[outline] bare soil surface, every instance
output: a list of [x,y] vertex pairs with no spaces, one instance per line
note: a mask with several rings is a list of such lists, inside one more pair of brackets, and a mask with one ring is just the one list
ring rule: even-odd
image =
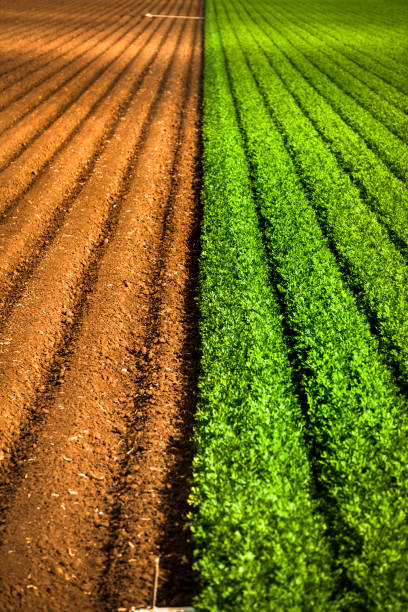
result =
[[192,454],[191,441],[197,381],[198,335],[195,299],[199,242],[199,183],[202,20],[147,18],[145,13],[203,16],[203,0],[134,1],[130,0],[3,0],[0,10],[0,610],[8,611],[128,610],[151,605],[154,559],[160,556],[161,569],[157,606],[190,605],[194,591],[189,538],[186,520]]

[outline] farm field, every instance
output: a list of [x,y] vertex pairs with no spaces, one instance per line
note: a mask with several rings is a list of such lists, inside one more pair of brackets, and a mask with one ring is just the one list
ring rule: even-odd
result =
[[154,558],[160,553],[161,571],[157,604],[183,604],[192,601],[191,550],[184,527],[188,492],[186,483],[191,463],[191,432],[197,373],[197,309],[193,298],[197,272],[199,205],[198,182],[202,31],[201,20],[172,20],[145,18],[147,11],[201,16],[203,5],[197,0],[161,2],[88,0],[61,2],[12,0],[0,4],[0,315],[1,333],[0,356],[0,610],[90,610],[141,607],[151,604]]
[[132,611],[152,605],[155,559],[160,557],[157,606],[195,606],[196,612],[337,611],[405,611],[408,606],[408,6],[404,0],[169,0],[66,0],[2,0],[0,7],[0,611]]
[[408,295],[407,82],[408,8],[403,2],[303,0],[210,0],[206,3],[203,142],[203,224],[200,287],[202,357],[195,442],[192,524],[201,589],[196,602],[199,610],[406,610],[408,603],[408,519],[408,401]]

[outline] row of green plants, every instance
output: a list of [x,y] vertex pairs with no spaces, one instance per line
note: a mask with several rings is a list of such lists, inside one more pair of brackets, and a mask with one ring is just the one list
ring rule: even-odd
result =
[[[408,521],[407,402],[400,390],[394,368],[405,374],[408,369],[407,327],[403,317],[407,307],[407,264],[382,224],[392,225],[392,204],[380,191],[381,175],[397,193],[402,186],[317,94],[277,47],[285,43],[281,36],[272,41],[257,3],[234,0],[208,0],[206,7],[204,98],[203,216],[200,285],[202,364],[195,442],[192,526],[200,591],[196,609],[213,611],[294,610],[406,610],[408,603]],[[375,214],[349,176],[360,171],[352,155],[352,146],[365,165],[376,164],[366,185],[378,210]]]
[[[292,22],[287,20],[283,25],[276,17],[276,12],[267,2],[263,7],[262,12],[263,19],[270,27],[273,23],[273,36],[277,30],[287,39],[287,44],[299,55],[304,55],[305,75],[317,90],[332,106],[335,111],[357,132],[362,136],[367,143],[390,167],[395,174],[404,181],[408,181],[408,150],[406,128],[406,118],[403,112],[399,114],[404,118],[405,127],[401,127],[401,133],[405,133],[405,141],[395,134],[380,120],[373,115],[368,96],[363,96],[356,91],[353,97],[349,94],[353,92],[353,82],[350,76],[346,74],[342,79],[339,70],[329,59],[316,50],[316,40],[304,30],[301,38],[294,30]],[[387,115],[387,105],[391,118],[393,107],[385,104],[384,115]],[[324,74],[327,78],[321,79]]]
[[285,341],[282,314],[269,276],[270,272],[255,203],[244,146],[236,118],[212,2],[206,8],[204,93],[203,214],[200,290],[202,357],[198,412],[196,416],[194,478],[191,499],[194,509],[191,521],[195,545],[200,594],[195,603],[199,610],[226,612],[278,609],[297,610],[326,609],[334,588],[330,547],[324,535],[327,528],[313,495],[313,482],[304,437],[304,423],[300,404],[293,390],[292,370]]
[[[281,14],[276,21],[284,24],[285,32],[289,28],[297,40],[298,44],[316,66],[331,78],[334,83],[346,94],[348,95],[375,117],[393,133],[407,143],[408,138],[408,119],[403,111],[397,108],[395,104],[395,97],[391,91],[388,96],[391,100],[386,100],[387,84],[382,83],[381,93],[377,93],[343,66],[342,55],[334,50],[329,50],[322,40],[303,28],[297,27],[293,20],[284,19]],[[365,70],[365,79],[370,83],[370,75]],[[274,14],[276,17],[276,11],[274,7]]]
[[[327,17],[317,22],[315,16],[310,14],[310,4],[306,7],[297,2],[293,5],[279,1],[274,2],[275,15],[282,15],[292,23],[300,34],[304,30],[312,34],[316,44],[337,62],[341,66],[376,92],[384,97],[390,102],[404,112],[408,111],[408,103],[406,95],[408,91],[408,67],[402,67],[404,74],[388,68],[368,55],[364,51],[368,43],[363,44],[363,51],[351,47],[345,34],[344,24],[336,26],[332,23],[328,23]],[[387,50],[387,43],[380,39],[381,48],[380,59]]]
[[[345,551],[338,559],[348,579],[362,590],[362,601],[372,600],[385,606],[393,604],[393,589],[384,588],[398,569],[398,565],[390,561],[401,543],[401,553],[408,543],[408,531],[396,530],[389,522],[390,514],[397,514],[408,491],[392,487],[394,477],[400,480],[405,468],[398,449],[406,444],[406,427],[395,437],[395,423],[404,422],[406,406],[398,397],[391,376],[382,363],[376,341],[371,335],[367,321],[359,314],[354,298],[344,285],[336,262],[321,231],[316,215],[305,194],[278,128],[270,116],[267,102],[262,94],[276,90],[276,83],[267,79],[270,71],[259,61],[261,50],[256,48],[251,33],[252,28],[240,3],[233,1],[228,3],[229,21],[225,17],[220,23],[231,73],[231,85],[235,95],[248,145],[248,152],[272,258],[281,278],[281,287],[291,328],[295,334],[295,350],[299,359],[303,385],[308,399],[308,413],[323,490],[327,489],[328,501],[336,507],[331,510],[337,549]],[[378,460],[373,443],[373,429],[377,433],[393,477],[383,473],[383,460]],[[384,492],[382,512],[374,503]],[[389,551],[378,558],[377,551],[380,544]],[[359,525],[362,514],[366,522],[365,526]],[[398,534],[401,539],[397,546],[394,541]],[[294,116],[292,108],[287,121]]]
[[249,2],[245,5],[251,13],[255,24],[259,27],[255,35],[257,41],[264,51],[271,65],[304,114],[308,117],[343,167],[363,192],[365,199],[376,212],[393,236],[397,237],[397,242],[406,252],[408,244],[408,189],[404,182],[396,178],[386,165],[366,144],[363,138],[350,127],[335,111],[327,100],[315,89],[318,82],[320,92],[332,86],[330,79],[321,73],[276,30],[270,27],[259,10],[257,3]]
[[352,285],[356,288],[381,336],[389,354],[398,366],[402,379],[406,380],[408,373],[408,321],[406,314],[408,307],[408,266],[404,256],[390,239],[389,234],[351,180],[313,125],[288,91],[276,72],[271,66],[267,56],[268,38],[262,35],[262,44],[259,44],[260,29],[243,7],[240,28],[247,34],[246,55],[269,110],[284,138],[288,149],[311,202],[324,226]]
[[386,66],[401,76],[408,74],[408,52],[406,46],[406,26],[407,20],[406,3],[402,0],[399,7],[394,0],[390,3],[386,0],[370,1],[359,6],[352,2],[346,6],[344,2],[340,3],[332,0],[325,0],[318,2],[314,0],[289,0],[290,5],[298,12],[306,11],[318,24],[334,28],[341,32],[341,40],[351,47],[361,55],[369,56],[376,64]]

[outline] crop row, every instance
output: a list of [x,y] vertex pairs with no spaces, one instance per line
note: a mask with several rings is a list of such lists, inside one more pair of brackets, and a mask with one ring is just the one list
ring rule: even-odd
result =
[[[370,95],[370,91],[361,91],[364,85],[343,71],[317,48],[316,40],[304,31],[301,38],[298,33],[292,31],[294,26],[287,20],[281,24],[266,6],[262,13],[262,29],[266,31],[269,37],[281,34],[286,38],[285,50],[290,59],[296,66],[301,62],[305,76],[320,95],[324,97],[338,114],[351,126],[384,161],[399,178],[406,181],[408,176],[408,149],[406,136],[406,115],[387,102],[383,102],[381,114],[378,103],[378,96]],[[390,88],[385,82],[382,89],[386,90]],[[396,114],[401,120],[398,127],[398,122],[395,118]],[[388,93],[392,97],[392,90]]]
[[[283,5],[279,4],[274,5],[276,16],[284,16],[290,20],[291,24],[301,35],[303,30],[312,34],[317,45],[333,58],[349,72],[400,109],[405,111],[407,107],[407,100],[404,94],[408,93],[408,86],[405,73],[408,69],[400,65],[398,70],[388,68],[378,61],[378,58],[368,57],[364,51],[368,44],[366,40],[361,48],[354,48],[349,44],[353,41],[347,35],[347,31],[343,24],[335,27],[333,23],[329,25],[326,20],[317,21],[315,16],[311,16],[309,11],[303,10],[300,3],[296,3],[296,11],[294,6]],[[382,57],[387,48],[382,42]],[[384,88],[384,81],[389,86]]]
[[313,20],[320,25],[327,27],[337,33],[341,33],[341,39],[360,54],[369,57],[378,64],[389,67],[394,71],[406,68],[408,61],[406,46],[406,24],[407,18],[406,9],[403,2],[398,6],[393,6],[382,0],[370,3],[368,12],[354,7],[352,2],[347,6],[334,2],[330,2],[330,20],[327,19],[328,11],[327,2],[313,2],[314,6],[304,0],[295,0],[291,2],[293,8],[299,13],[313,14]]
[[[254,20],[260,26],[255,35],[257,40],[262,47],[271,65],[288,90],[324,140],[364,195],[365,199],[376,212],[392,234],[397,238],[397,243],[405,248],[408,243],[408,191],[406,185],[400,180],[396,178],[387,166],[367,145],[363,138],[350,127],[336,112],[331,104],[330,89],[334,87],[328,77],[320,72],[277,31],[271,29],[252,5]],[[342,95],[339,104],[343,101]]]
[[[237,0],[207,1],[204,109],[204,217],[200,291],[203,359],[196,440],[197,450],[193,498],[198,510],[192,522],[203,589],[199,603],[205,610],[318,609],[362,609],[403,610],[408,602],[408,526],[405,511],[408,496],[406,400],[399,384],[407,377],[408,361],[406,231],[406,188],[353,125],[336,111],[348,97],[292,44],[287,23],[284,33],[272,26],[271,5]],[[357,113],[367,113],[355,101]],[[315,532],[311,528],[310,517],[315,516]],[[385,129],[391,142],[396,137]],[[299,558],[293,566],[294,550]]]
[[[245,11],[242,29],[246,31],[251,22],[251,36],[247,37],[249,57],[254,72],[267,104],[286,141],[289,150],[314,207],[349,275],[349,282],[356,286],[382,337],[405,380],[408,372],[408,322],[405,315],[408,308],[408,267],[406,261],[371,208],[375,182],[379,193],[384,173],[376,175],[376,165],[369,164],[369,174],[363,179],[370,198],[362,197],[360,191],[350,178],[349,174],[339,165],[335,155],[328,147],[319,133],[292,96],[271,64],[273,44],[253,19]],[[400,184],[399,194],[393,200],[397,215],[387,210],[386,202],[390,195],[384,192],[379,204],[382,214],[386,214],[391,222],[393,218],[404,215],[405,186]],[[332,131],[331,139],[336,141],[336,147],[343,153],[343,133],[341,127]],[[320,112],[325,136],[331,120],[328,113]],[[402,236],[398,229],[400,222],[397,218],[392,227],[393,232]],[[295,93],[300,96],[301,87]],[[350,166],[350,156],[346,163]],[[376,177],[370,180],[370,174]]]
[[196,509],[193,519],[193,530],[197,553],[196,567],[201,577],[201,594],[197,603],[199,609],[224,611],[270,609],[271,603],[298,610],[324,606],[330,597],[334,585],[329,570],[331,564],[329,548],[324,539],[325,526],[311,495],[311,476],[304,444],[300,405],[292,391],[288,353],[283,338],[282,318],[276,296],[269,282],[269,271],[249,176],[249,169],[231,95],[212,3],[207,4],[204,94],[204,210],[200,286],[202,357],[200,399],[195,436],[196,454],[194,468],[195,476],[192,499]]

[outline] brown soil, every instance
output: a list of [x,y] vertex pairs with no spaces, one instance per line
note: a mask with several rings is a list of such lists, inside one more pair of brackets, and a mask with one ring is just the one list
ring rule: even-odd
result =
[[201,20],[144,18],[145,12],[201,16],[204,0],[133,1],[83,0],[6,0],[0,5],[0,404],[0,610],[14,611],[124,610],[151,605],[154,560],[159,555],[161,566],[158,602],[161,606],[191,604],[194,587],[186,515],[192,454],[191,441],[197,378],[197,315],[195,303],[199,220],[199,134],[202,31]]

